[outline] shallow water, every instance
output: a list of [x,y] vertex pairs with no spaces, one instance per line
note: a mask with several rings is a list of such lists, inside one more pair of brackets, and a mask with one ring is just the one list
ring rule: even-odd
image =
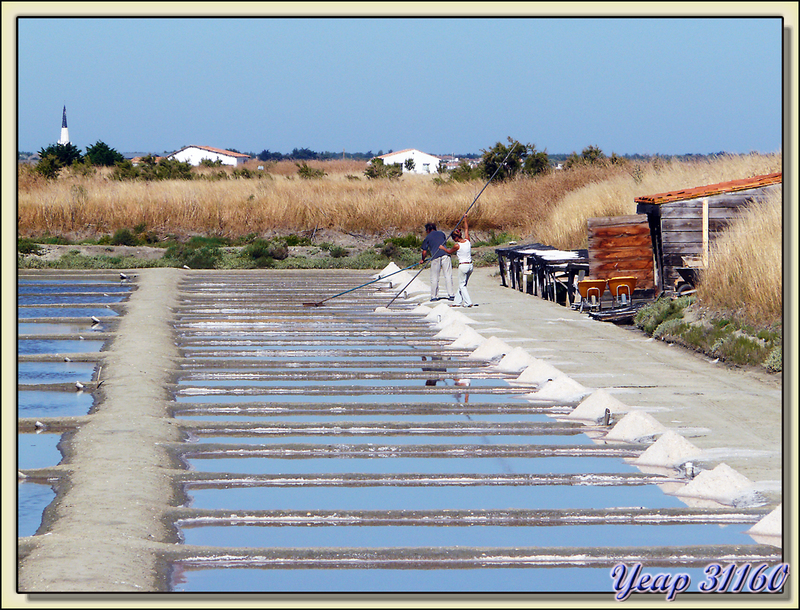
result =
[[42,384],[59,383],[80,381],[85,382],[92,380],[96,364],[92,362],[19,362],[18,367],[18,384]]
[[94,399],[93,394],[84,392],[63,392],[28,390],[22,390],[17,393],[18,417],[69,417],[86,415],[93,406]]
[[91,318],[92,315],[99,318],[108,317],[114,317],[120,315],[115,311],[108,308],[102,308],[98,307],[92,308],[49,307],[19,307],[17,310],[17,315],[19,319],[58,318]]
[[22,295],[18,296],[18,305],[39,305],[62,304],[77,304],[88,303],[92,304],[103,303],[120,303],[128,297],[122,296],[103,295],[102,293],[95,295],[53,294],[40,294]]
[[89,340],[31,339],[18,339],[18,355],[28,355],[84,353],[100,352],[106,341],[98,340]]
[[[464,605],[461,593],[478,593],[499,594],[476,598],[476,603],[486,603],[490,606],[504,601],[516,605],[522,603],[517,596],[504,600],[503,593],[606,593],[608,602],[613,600],[613,581],[610,568],[492,568],[421,570],[349,569],[345,570],[325,569],[232,569],[228,570],[188,569],[181,567],[173,572],[173,590],[177,592],[231,592],[296,593],[315,592],[323,594],[342,592],[374,592],[403,594],[414,593],[454,593],[453,599],[436,597],[429,601],[434,604],[445,603]],[[706,579],[701,568],[647,566],[652,573],[688,574],[693,584],[691,591],[697,593],[697,585]],[[665,602],[665,594],[652,594],[647,596],[648,601]],[[553,603],[574,602],[574,596],[561,600],[553,598]],[[334,604],[339,598],[332,598]]]
[[102,325],[72,324],[67,323],[63,324],[49,323],[26,323],[18,323],[17,328],[18,335],[48,335],[71,334],[81,334],[85,333],[88,335],[94,332],[101,332],[105,330]]
[[56,496],[54,489],[50,485],[27,482],[22,482],[17,485],[17,536],[33,536],[41,525],[43,512]]
[[579,525],[545,527],[541,526],[347,526],[250,526],[246,525],[185,527],[180,529],[185,544],[247,548],[261,547],[268,548],[362,547],[367,548],[391,548],[411,546],[466,547],[474,546],[493,547],[618,547],[621,540],[646,540],[649,545],[663,547],[674,547],[713,544],[750,544],[753,539],[744,533],[752,524],[737,524],[724,527],[701,524],[685,525]]
[[43,468],[58,465],[62,458],[61,453],[57,446],[61,438],[61,434],[54,434],[42,433],[40,434],[18,434],[17,439],[17,465],[18,469]]
[[228,510],[431,510],[458,509],[596,509],[626,506],[655,508],[686,507],[676,498],[666,495],[654,485],[626,486],[555,485],[397,486],[344,487],[312,486],[286,487],[234,487],[227,489],[210,489],[188,488],[189,506],[194,508]]

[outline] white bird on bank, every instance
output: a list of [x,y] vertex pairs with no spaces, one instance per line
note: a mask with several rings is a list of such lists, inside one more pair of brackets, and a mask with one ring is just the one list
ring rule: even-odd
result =
[[124,281],[125,280],[129,279],[127,275],[121,272],[120,273],[120,279]]
[[46,429],[46,425],[40,421],[37,420],[34,426],[37,434],[41,432]]
[[91,316],[92,323],[93,325],[100,324],[101,320],[95,316]]
[[76,381],[75,385],[77,389],[78,390],[80,391],[84,389],[85,386],[80,381]]

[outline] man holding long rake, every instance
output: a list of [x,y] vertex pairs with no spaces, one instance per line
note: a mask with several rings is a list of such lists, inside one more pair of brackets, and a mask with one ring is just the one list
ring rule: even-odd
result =
[[446,243],[447,238],[443,232],[436,229],[436,224],[431,222],[425,225],[425,229],[427,234],[422,246],[422,258],[421,263],[425,262],[426,251],[431,257],[431,301],[441,300],[438,294],[440,273],[444,272],[445,283],[449,300],[454,301],[454,293],[452,275],[452,263],[450,257],[446,255],[439,247]]

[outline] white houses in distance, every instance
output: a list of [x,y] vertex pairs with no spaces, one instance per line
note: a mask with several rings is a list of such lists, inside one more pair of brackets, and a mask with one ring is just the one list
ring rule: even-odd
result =
[[410,171],[405,166],[407,159],[412,159],[414,163],[414,168],[409,172],[419,174],[431,174],[438,173],[439,167],[443,160],[439,157],[422,152],[416,149],[406,149],[382,155],[376,158],[382,159],[385,165],[401,164],[404,174]]
[[219,161],[224,165],[239,166],[250,160],[250,156],[245,154],[206,146],[199,146],[193,145],[184,147],[168,156],[168,158],[188,163],[194,166],[198,166],[204,160],[208,160],[212,162]]

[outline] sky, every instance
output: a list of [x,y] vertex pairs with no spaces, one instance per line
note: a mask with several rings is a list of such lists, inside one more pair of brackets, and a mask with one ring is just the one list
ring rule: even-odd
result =
[[137,17],[17,16],[17,151],[35,152],[59,140],[63,106],[67,108],[70,141],[82,150],[100,140],[121,152],[171,152],[188,145],[204,145],[257,153],[266,150],[286,154],[299,147],[319,152],[386,152],[414,148],[433,154],[477,154],[510,137],[552,154],[568,154],[595,145],[607,154],[769,153],[782,151],[783,23],[780,16],[712,17],[530,17],[520,11],[499,17],[162,17]]

